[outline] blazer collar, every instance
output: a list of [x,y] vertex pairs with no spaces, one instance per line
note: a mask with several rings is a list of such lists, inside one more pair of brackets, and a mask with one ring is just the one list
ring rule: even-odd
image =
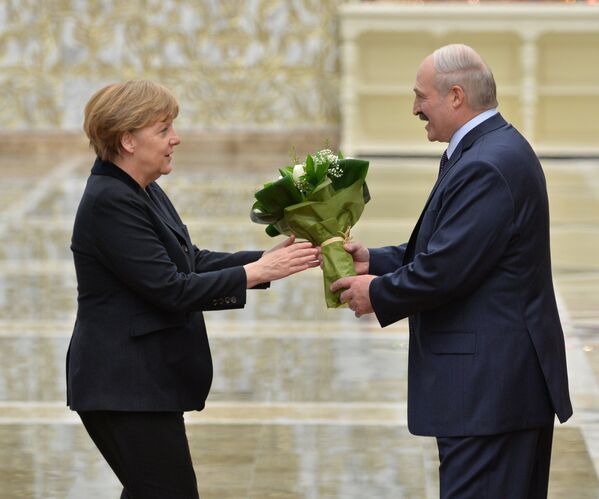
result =
[[[91,175],[100,175],[109,176],[120,180],[130,187],[136,193],[140,194],[147,206],[158,215],[163,222],[172,230],[185,240],[187,240],[185,232],[166,216],[157,204],[161,201],[155,200],[151,200],[148,195],[135,180],[119,167],[110,161],[105,161],[97,158],[91,170]],[[151,183],[147,188],[154,189]]]
[[129,175],[123,170],[112,162],[103,160],[97,157],[90,174],[95,175],[101,175],[108,176],[119,179],[136,192],[141,191],[141,186]]
[[497,113],[468,132],[461,140],[452,154],[445,167],[443,173],[438,179],[437,184],[447,173],[451,168],[459,159],[464,151],[470,148],[474,143],[477,140],[484,135],[508,124],[507,123],[500,113]]
[[475,141],[482,136],[503,126],[508,124],[499,112],[488,119],[484,121],[467,133],[460,142],[452,155],[453,159],[454,154],[459,151],[460,153],[470,148]]

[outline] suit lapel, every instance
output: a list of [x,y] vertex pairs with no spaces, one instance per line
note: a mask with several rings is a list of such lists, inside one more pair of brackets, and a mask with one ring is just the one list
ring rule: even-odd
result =
[[460,159],[464,151],[468,150],[480,137],[507,124],[501,115],[498,113],[486,120],[466,134],[455,149],[445,166],[442,173],[437,179],[429,195],[424,207],[414,228],[410,237],[404,256],[403,265],[412,260],[415,243],[423,217],[431,201],[442,181],[453,167]]
[[154,185],[150,184],[147,188],[147,192],[142,190],[142,196],[145,202],[160,219],[166,225],[182,239],[187,242],[187,238],[183,228],[178,225],[168,214],[167,207],[163,205],[153,189]]

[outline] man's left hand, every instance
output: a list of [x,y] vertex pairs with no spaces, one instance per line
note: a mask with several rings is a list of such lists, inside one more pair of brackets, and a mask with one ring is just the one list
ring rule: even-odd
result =
[[369,288],[370,282],[377,276],[371,275],[362,275],[358,276],[343,277],[332,283],[330,290],[334,292],[344,289],[340,296],[341,303],[348,303],[350,309],[354,311],[357,318],[374,311],[372,307],[369,295]]

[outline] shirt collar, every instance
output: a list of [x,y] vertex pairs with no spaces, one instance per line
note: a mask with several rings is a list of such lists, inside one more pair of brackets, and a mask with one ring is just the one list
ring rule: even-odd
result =
[[447,157],[450,158],[452,154],[455,150],[460,142],[467,133],[476,127],[480,124],[493,116],[498,113],[497,108],[492,108],[481,113],[477,115],[465,124],[459,129],[454,133],[450,140],[449,144],[447,148]]

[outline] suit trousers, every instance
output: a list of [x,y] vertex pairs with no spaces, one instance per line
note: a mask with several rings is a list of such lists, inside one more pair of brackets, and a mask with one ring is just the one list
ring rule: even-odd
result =
[[553,434],[553,426],[487,436],[469,437],[437,437],[440,463],[439,472],[441,499],[545,499],[547,495]]
[[131,412],[109,411],[80,411],[79,415],[88,433],[124,487],[121,499],[199,499],[196,478],[192,463],[182,412]]

